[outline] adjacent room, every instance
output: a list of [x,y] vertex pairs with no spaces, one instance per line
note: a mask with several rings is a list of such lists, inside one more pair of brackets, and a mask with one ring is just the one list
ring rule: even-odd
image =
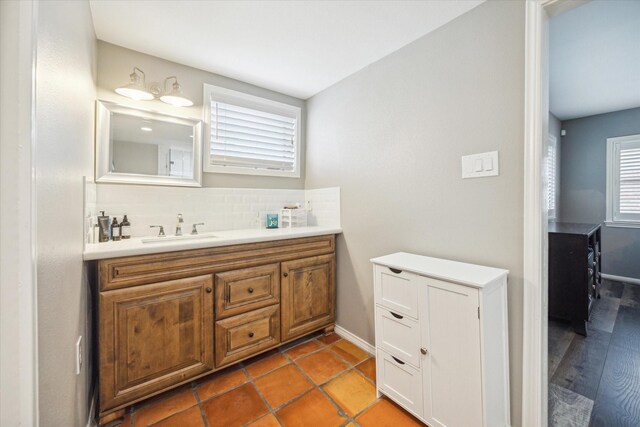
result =
[[640,150],[640,12],[640,2],[589,2],[552,18],[550,22],[550,103],[548,161],[549,237],[549,425],[596,426],[640,425],[640,322]]

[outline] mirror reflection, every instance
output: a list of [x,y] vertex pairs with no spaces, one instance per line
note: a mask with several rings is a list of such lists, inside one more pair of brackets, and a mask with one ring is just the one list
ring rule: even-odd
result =
[[187,125],[142,118],[118,113],[112,113],[110,123],[111,146],[110,153],[110,172],[178,177],[189,178],[193,177],[193,127]]

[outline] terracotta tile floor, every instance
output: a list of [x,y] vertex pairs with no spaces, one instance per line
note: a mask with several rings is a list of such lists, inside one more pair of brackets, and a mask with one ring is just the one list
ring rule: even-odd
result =
[[375,358],[335,334],[325,336],[311,336],[200,379],[188,385],[135,405],[127,415],[123,427],[232,427],[236,426],[259,427],[316,427],[423,426],[416,419],[386,398],[375,399]]

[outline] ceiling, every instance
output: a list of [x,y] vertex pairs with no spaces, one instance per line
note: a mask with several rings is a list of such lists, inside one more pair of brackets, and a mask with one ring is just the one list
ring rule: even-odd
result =
[[299,98],[305,99],[443,25],[485,1],[462,0],[388,1],[132,1],[90,0],[91,9],[97,38],[117,45],[236,79]]
[[591,2],[552,18],[550,24],[550,111],[561,120],[565,120],[631,108],[640,107],[640,1],[635,0],[627,1],[604,0]]

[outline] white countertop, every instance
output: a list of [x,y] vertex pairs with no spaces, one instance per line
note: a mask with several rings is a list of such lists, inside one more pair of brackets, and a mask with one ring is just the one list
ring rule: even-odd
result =
[[483,287],[507,275],[510,271],[502,269],[471,264],[455,261],[401,252],[371,259],[372,263],[406,271],[421,275],[444,280],[451,281],[475,287]]
[[342,233],[342,229],[338,227],[329,227],[309,226],[307,227],[268,229],[264,228],[258,229],[230,230],[213,232],[215,237],[203,238],[191,240],[173,240],[144,243],[140,237],[117,241],[112,241],[93,244],[86,244],[83,254],[83,260],[93,260],[176,251],[233,245],[239,244],[281,240]]

